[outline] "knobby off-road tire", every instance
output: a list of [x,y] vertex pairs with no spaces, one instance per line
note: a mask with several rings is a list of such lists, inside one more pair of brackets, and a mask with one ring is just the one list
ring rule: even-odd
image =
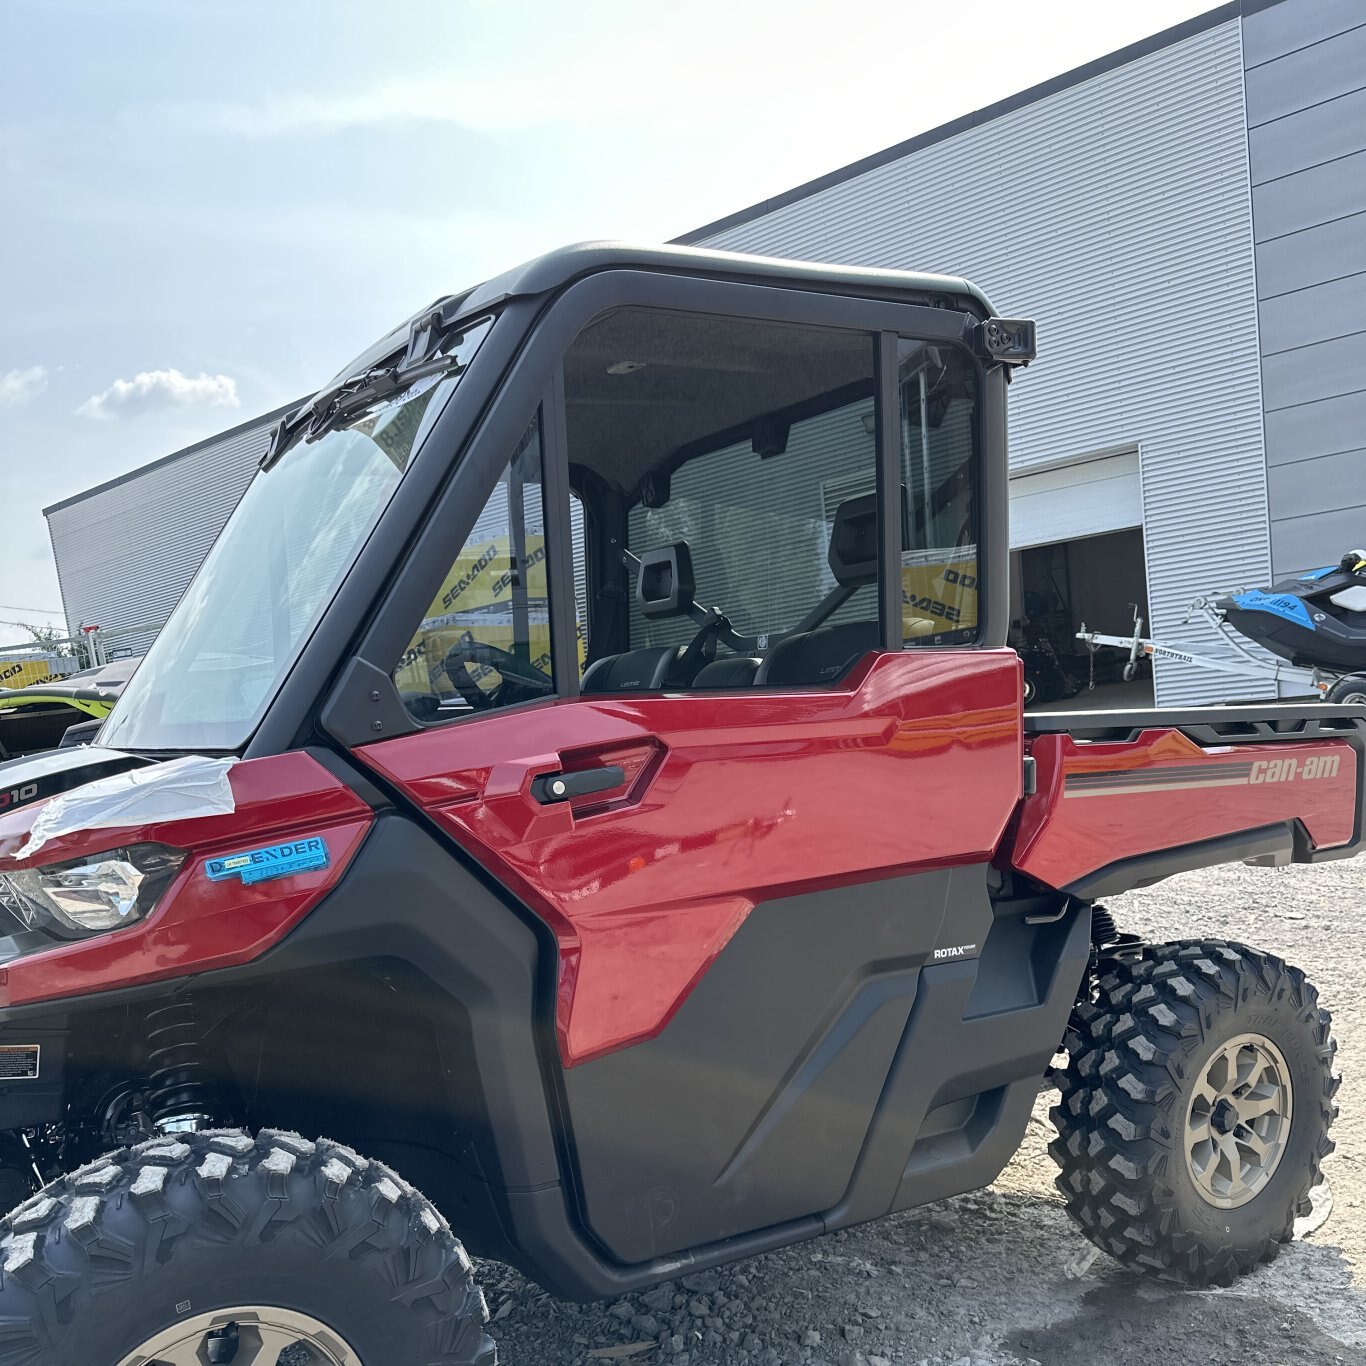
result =
[[[487,1310],[463,1249],[432,1205],[394,1173],[340,1145],[267,1129],[255,1138],[232,1132],[171,1136],[112,1154],[52,1184],[0,1223],[0,1366],[114,1366],[160,1360],[159,1348],[175,1360],[239,1361],[254,1366],[335,1361],[350,1366],[494,1366],[495,1348],[484,1332]],[[222,1344],[200,1357],[199,1336],[218,1330],[213,1311],[243,1309],[242,1336],[236,1355]],[[329,1330],[322,1349],[278,1345],[281,1322]],[[250,1324],[277,1324],[264,1334]]]
[[[1237,944],[1208,940],[1148,946],[1136,960],[1104,962],[1095,1000],[1078,1006],[1068,1033],[1069,1067],[1060,1075],[1061,1101],[1050,1113],[1060,1136],[1050,1145],[1068,1211],[1090,1240],[1124,1264],[1191,1286],[1225,1285],[1275,1256],[1292,1235],[1295,1216],[1309,1210],[1308,1192],[1321,1180],[1321,1161],[1334,1148],[1327,1131],[1337,1114],[1330,1019],[1303,973],[1278,959]],[[1209,1131],[1207,1095],[1229,1074],[1220,1057],[1241,1058],[1262,1077],[1256,1095],[1244,1084],[1219,1116],[1220,1128],[1234,1120],[1239,1103],[1248,1111],[1269,1109],[1256,1126],[1279,1137],[1264,1161],[1250,1157],[1241,1186],[1228,1191],[1225,1165],[1211,1192],[1207,1152],[1197,1137]]]

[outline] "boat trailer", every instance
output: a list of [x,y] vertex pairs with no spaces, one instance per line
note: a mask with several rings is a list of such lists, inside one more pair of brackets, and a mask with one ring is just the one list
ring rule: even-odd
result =
[[1205,655],[1164,643],[1143,634],[1144,621],[1134,605],[1134,630],[1132,636],[1118,636],[1091,630],[1083,622],[1075,637],[1093,654],[1100,648],[1125,649],[1129,655],[1121,673],[1125,682],[1132,682],[1144,657],[1152,660],[1167,659],[1212,672],[1244,677],[1251,676],[1302,687],[1304,696],[1315,696],[1320,700],[1327,700],[1336,683],[1347,677],[1360,678],[1366,696],[1366,675],[1347,675],[1317,667],[1307,668],[1295,666],[1262,652],[1256,652],[1234,633],[1214,604],[1219,599],[1246,590],[1232,590],[1199,597],[1188,606],[1183,625],[1201,619],[1214,630],[1234,656],[1230,658]]

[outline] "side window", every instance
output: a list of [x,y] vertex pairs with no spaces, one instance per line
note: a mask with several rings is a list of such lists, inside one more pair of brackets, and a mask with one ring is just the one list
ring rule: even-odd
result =
[[585,551],[574,558],[584,577],[589,631],[584,692],[832,683],[880,642],[873,337],[863,333],[629,308],[607,314],[584,329],[565,358],[566,421],[571,482],[584,506]]
[[418,720],[430,722],[543,697],[555,691],[550,645],[548,567],[542,481],[542,444],[539,417],[527,428],[392,675],[410,713]]
[[901,452],[902,479],[906,490],[906,537],[902,557],[903,636],[906,646],[970,644],[977,639],[979,562],[980,506],[976,430],[976,370],[970,360],[956,349],[903,338],[899,345]]

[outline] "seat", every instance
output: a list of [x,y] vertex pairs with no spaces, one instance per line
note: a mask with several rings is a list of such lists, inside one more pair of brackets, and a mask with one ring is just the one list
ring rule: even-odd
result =
[[746,688],[754,683],[761,660],[755,657],[731,656],[708,663],[698,672],[691,685],[693,689],[720,688]]
[[675,677],[684,651],[679,645],[641,648],[605,657],[590,664],[583,676],[580,687],[581,693],[607,693],[662,689],[668,686],[686,686],[686,681]]
[[[754,679],[754,686],[789,686],[833,683],[860,658],[881,645],[881,632],[878,620],[848,622],[800,631],[776,643],[761,664]],[[850,600],[858,589],[878,582],[878,513],[876,493],[847,498],[835,511],[827,561],[838,586],[820,605],[815,620],[830,616]]]
[[[608,693],[689,687],[704,658],[697,656],[686,658],[683,646],[643,647],[601,658],[588,665],[579,687],[582,693]],[[636,568],[636,602],[642,616],[648,621],[691,617],[694,604],[695,581],[688,542],[678,541],[642,552],[634,561]]]
[[878,648],[880,643],[880,629],[878,621],[855,621],[799,633],[778,642],[760,665],[754,679],[754,686],[782,686],[834,682],[865,654]]

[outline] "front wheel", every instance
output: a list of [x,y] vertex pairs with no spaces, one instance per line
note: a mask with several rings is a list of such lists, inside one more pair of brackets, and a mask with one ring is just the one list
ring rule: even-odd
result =
[[234,1132],[177,1135],[112,1154],[46,1188],[0,1223],[0,1324],[0,1364],[75,1362],[117,1366],[195,1366],[216,1361],[251,1366],[385,1366],[402,1361],[447,1366],[494,1366],[495,1348],[484,1332],[487,1313],[465,1252],[432,1206],[394,1173],[338,1144],[267,1130],[256,1137]]
[[1336,1113],[1330,1018],[1302,972],[1269,955],[1219,940],[1147,946],[1139,957],[1106,963],[1093,1000],[1077,1007],[1068,1036],[1069,1066],[1060,1076],[1061,1102],[1051,1113],[1059,1135],[1049,1149],[1062,1171],[1057,1181],[1071,1215],[1089,1239],[1121,1262],[1190,1286],[1225,1285],[1275,1257],[1321,1176],[1321,1161],[1334,1147],[1327,1133]]

